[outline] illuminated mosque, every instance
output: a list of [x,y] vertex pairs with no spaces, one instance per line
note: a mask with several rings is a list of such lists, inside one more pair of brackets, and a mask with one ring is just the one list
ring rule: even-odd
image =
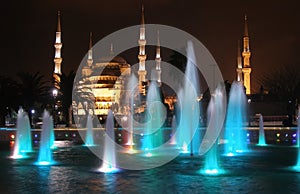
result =
[[[110,52],[110,56],[104,57],[97,60],[93,60],[92,39],[92,33],[90,33],[89,49],[88,51],[86,65],[81,69],[82,76],[82,87],[89,88],[94,98],[92,107],[87,107],[87,104],[80,102],[74,105],[74,101],[72,106],[77,108],[72,112],[76,115],[85,115],[87,109],[92,114],[99,116],[103,115],[107,115],[109,109],[112,109],[115,114],[125,114],[129,110],[126,107],[126,95],[127,97],[125,86],[131,74],[131,65],[123,58],[119,56],[114,56],[113,49],[113,45],[111,45]],[[240,46],[238,46],[237,66],[236,70],[237,74],[237,81],[243,82],[246,89],[246,94],[250,96],[251,92],[250,84],[251,80],[250,76],[251,70],[250,61],[251,51],[250,53],[248,26],[247,22],[247,18],[245,15],[245,21],[243,41],[243,49],[241,53]],[[140,95],[145,97],[147,92],[147,86],[149,85],[149,81],[147,78],[146,61],[147,57],[145,48],[146,46],[144,8],[142,5],[141,22],[138,41],[139,47],[139,53],[137,57],[139,61],[138,78],[138,85]],[[55,49],[54,68],[53,78],[57,84],[60,80],[59,75],[61,75],[61,65],[62,61],[61,50],[62,46],[61,35],[60,12],[58,12],[58,19],[55,43],[54,45]],[[158,33],[155,62],[155,79],[150,81],[156,81],[158,87],[161,87],[161,58],[159,37]],[[173,103],[177,101],[175,97],[168,96],[164,98],[164,102],[169,105],[169,109],[173,109]],[[142,105],[140,110],[134,110],[137,112],[143,112],[145,107]],[[56,84],[54,85],[59,91],[59,86]],[[102,75],[98,75],[100,71]]]

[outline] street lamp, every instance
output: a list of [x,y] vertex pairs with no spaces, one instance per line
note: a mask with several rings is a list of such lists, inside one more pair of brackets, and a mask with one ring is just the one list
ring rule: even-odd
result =
[[34,118],[35,110],[33,108],[31,111],[31,124],[34,129]]
[[56,102],[56,98],[58,94],[58,90],[57,89],[53,89],[52,92],[54,102],[53,105],[53,118],[54,128],[56,123],[55,122],[56,119],[55,118],[56,114],[55,116]]

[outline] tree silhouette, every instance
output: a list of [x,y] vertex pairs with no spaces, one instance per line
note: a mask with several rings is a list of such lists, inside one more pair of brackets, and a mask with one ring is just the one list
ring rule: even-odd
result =
[[73,85],[74,79],[76,75],[76,72],[72,70],[68,74],[62,73],[60,76],[60,82],[56,83],[59,87],[60,88],[59,93],[57,99],[60,103],[60,107],[58,108],[62,111],[63,117],[63,122],[67,123],[69,125],[72,123],[70,119],[71,117],[70,106],[71,108],[72,102],[72,97]]
[[28,72],[20,72],[16,75],[19,77],[20,81],[18,84],[20,100],[21,104],[24,109],[28,110],[35,107],[33,106],[37,103],[41,103],[45,102],[45,98],[47,97],[48,92],[48,88],[46,84],[47,82],[43,80],[44,78],[45,77],[38,72],[33,74]]
[[268,95],[263,99],[269,100],[278,101],[286,103],[287,107],[286,106],[287,113],[291,116],[296,113],[295,112],[296,107],[300,101],[300,75],[299,66],[292,66],[288,68],[284,67],[283,67],[263,76],[260,80],[260,84],[268,91]]
[[0,95],[1,99],[0,108],[0,126],[5,126],[5,117],[7,114],[11,114],[11,110],[14,109],[16,109],[18,107],[17,102],[17,93],[18,95],[17,89],[18,89],[16,81],[15,81],[12,79],[4,76],[0,76]]
[[291,68],[285,68],[283,67],[274,71],[274,72],[268,74],[262,77],[260,80],[261,85],[268,90],[269,97],[270,97],[275,100],[282,101],[295,101],[297,98],[299,101],[300,93],[300,75],[299,71],[296,66],[292,66]]

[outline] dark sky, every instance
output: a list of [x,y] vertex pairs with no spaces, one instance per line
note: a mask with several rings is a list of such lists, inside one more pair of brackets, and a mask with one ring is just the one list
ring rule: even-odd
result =
[[[238,0],[233,1],[205,0],[144,0],[146,23],[170,25],[184,30],[197,38],[205,45],[215,58],[223,74],[224,79],[231,81],[236,77],[236,65],[237,41],[242,38],[245,12],[247,14],[249,27],[252,71],[252,84],[257,87],[257,80],[266,72],[283,66],[300,65],[300,12],[296,0],[279,1],[259,0],[244,1]],[[37,0],[29,0],[27,1],[15,1],[7,5],[2,6],[1,18],[1,30],[6,35],[2,37],[2,58],[1,67],[5,67],[0,75],[14,75],[19,71],[42,72],[49,79],[53,70],[54,46],[57,17],[57,10],[61,10],[62,18],[62,40],[63,44],[62,55],[63,59],[62,72],[68,72],[71,68],[76,70],[87,50],[89,31],[93,32],[94,43],[110,33],[132,25],[138,25],[140,21],[141,0],[112,0],[108,1],[98,0],[49,0],[45,1]]]

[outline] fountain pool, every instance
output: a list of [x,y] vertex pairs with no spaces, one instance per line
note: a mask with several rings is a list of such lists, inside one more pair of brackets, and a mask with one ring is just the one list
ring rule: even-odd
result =
[[[36,160],[38,156],[37,152],[33,153],[32,157],[20,160],[14,160],[7,157],[11,154],[11,150],[4,150],[0,151],[0,182],[1,180],[0,188],[2,193],[110,193],[193,193],[197,192],[200,193],[297,193],[300,189],[300,173],[296,173],[287,168],[295,163],[298,150],[294,147],[284,146],[269,146],[265,147],[257,146],[252,146],[253,151],[247,155],[243,155],[238,157],[230,157],[220,156],[220,163],[224,173],[217,176],[210,176],[204,175],[199,172],[199,167],[204,166],[204,156],[198,156],[180,155],[170,162],[162,166],[155,168],[141,171],[133,170],[123,170],[114,174],[106,174],[98,172],[99,160],[87,147],[81,146],[72,146],[74,147],[59,148],[53,153],[53,157],[57,164],[50,166],[38,166],[32,165]],[[223,147],[219,145],[219,154],[223,153]]]

